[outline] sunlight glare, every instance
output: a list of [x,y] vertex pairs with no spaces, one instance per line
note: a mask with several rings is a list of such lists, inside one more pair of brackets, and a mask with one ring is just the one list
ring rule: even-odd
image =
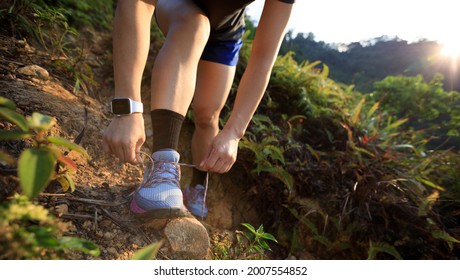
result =
[[443,42],[442,44],[443,46],[441,51],[443,55],[451,57],[452,59],[456,59],[460,57],[460,40],[458,39],[453,39],[455,40],[447,41]]

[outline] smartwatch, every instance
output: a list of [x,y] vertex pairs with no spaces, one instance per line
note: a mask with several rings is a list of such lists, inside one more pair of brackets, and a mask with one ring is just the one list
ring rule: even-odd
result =
[[129,98],[113,98],[111,102],[111,109],[112,113],[118,116],[129,115],[133,114],[134,113],[143,113],[143,104],[140,102],[135,101]]

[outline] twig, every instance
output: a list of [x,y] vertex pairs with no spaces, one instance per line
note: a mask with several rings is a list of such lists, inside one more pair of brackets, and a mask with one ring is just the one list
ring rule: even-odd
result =
[[94,217],[94,230],[97,230],[98,228],[98,210],[99,209],[95,208]]
[[102,200],[88,199],[84,198],[72,197],[68,197],[69,200],[71,200],[85,203],[99,205],[99,206],[114,207],[127,203],[129,201],[110,202]]
[[94,217],[93,215],[75,214],[68,214],[54,213],[59,216],[58,217],[66,219],[94,219]]
[[132,230],[132,227],[125,224],[125,222],[121,221],[117,218],[112,215],[107,209],[102,208],[102,210],[107,217],[111,220],[118,226],[121,228],[125,228],[126,229],[130,232],[134,234],[136,233]]
[[0,60],[2,60],[4,62],[16,64],[22,66],[26,65],[25,64],[20,62],[13,61],[2,58],[0,58]]
[[45,196],[58,197],[64,197],[67,195],[65,194],[61,194],[45,193],[40,193],[41,196]]
[[13,71],[11,69],[0,64],[0,68],[6,71]]
[[1,168],[0,170],[0,174],[5,175],[17,175],[17,168],[4,168],[6,169]]

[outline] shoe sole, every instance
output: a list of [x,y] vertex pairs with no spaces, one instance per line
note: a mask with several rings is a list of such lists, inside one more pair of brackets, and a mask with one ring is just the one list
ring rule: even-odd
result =
[[[183,217],[190,216],[190,212],[186,209],[182,208],[167,208],[151,210],[147,211],[140,208],[137,204],[134,199],[131,201],[131,205],[130,207],[131,211],[137,219],[139,219],[143,221],[147,220],[156,219],[166,219]],[[142,211],[144,212],[139,212]]]

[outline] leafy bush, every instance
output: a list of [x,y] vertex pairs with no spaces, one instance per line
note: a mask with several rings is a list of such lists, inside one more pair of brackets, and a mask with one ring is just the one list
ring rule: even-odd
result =
[[[65,191],[69,189],[73,191],[76,188],[72,177],[66,172],[55,174],[55,165],[58,163],[67,168],[67,170],[72,172],[77,170],[76,164],[57,147],[61,147],[76,151],[84,155],[88,158],[87,152],[80,146],[61,137],[46,134],[49,129],[57,122],[54,118],[35,112],[26,118],[15,111],[16,107],[14,103],[5,98],[0,98],[0,118],[16,125],[18,129],[5,131],[5,130],[0,131],[0,140],[30,139],[32,143],[32,147],[25,149],[21,154],[18,160],[18,174],[22,191],[30,198],[36,197],[49,183],[53,179],[59,180]],[[2,159],[7,162],[13,162],[12,158],[6,152],[2,152]]]
[[[60,222],[43,207],[28,200],[36,197],[48,185],[51,180],[57,180],[62,186],[65,191],[75,189],[75,184],[69,173],[77,169],[76,165],[60,148],[74,150],[88,157],[86,151],[78,145],[58,136],[48,135],[48,131],[57,121],[53,118],[36,112],[26,118],[16,112],[16,105],[8,99],[0,97],[0,119],[16,125],[17,129],[0,131],[0,140],[21,140],[30,142],[32,146],[22,151],[17,161],[19,182],[22,190],[26,196],[15,195],[13,199],[5,202],[0,206],[0,259],[54,259],[65,258],[67,250],[76,250],[96,256],[100,255],[99,250],[92,242],[73,237],[63,236],[71,224]],[[12,166],[16,165],[16,160],[3,150],[0,154],[0,160]],[[63,172],[56,165],[66,167]]]
[[[26,41],[46,50],[50,57],[51,65],[57,71],[72,80],[74,93],[82,89],[87,95],[96,84],[92,68],[88,62],[89,58],[88,44],[92,44],[95,36],[94,30],[108,30],[111,24],[113,12],[113,0],[93,1],[86,0],[82,1],[62,0],[7,0],[0,3],[0,24],[3,28],[0,35],[12,36]],[[84,39],[80,35],[81,31],[85,34]]]
[[76,1],[68,0],[4,0],[0,5],[0,22],[4,28],[5,35],[20,37],[27,37],[32,34],[39,43],[44,44],[45,42],[44,37],[51,37],[56,36],[63,39],[68,31],[72,30],[73,35],[76,35],[75,28],[88,27],[109,29],[112,20],[114,1],[112,0],[93,1],[87,0]]
[[457,147],[455,148],[460,149],[458,142],[460,138],[460,93],[455,91],[447,92],[443,91],[443,76],[438,74],[428,83],[424,81],[422,76],[420,75],[414,77],[390,76],[379,82],[375,83],[375,91],[371,94],[372,100],[380,102],[384,110],[390,115],[400,118],[408,118],[408,122],[403,126],[407,129],[424,130],[423,137],[428,139],[433,143],[429,146],[433,148],[440,146],[444,148]]
[[216,234],[212,237],[213,259],[219,260],[240,259],[265,259],[267,256],[267,251],[272,251],[268,242],[278,242],[272,234],[266,233],[262,224],[256,229],[251,224],[243,223],[242,225],[247,231],[241,231],[237,230],[234,234],[220,236]]
[[[399,258],[411,259],[430,258],[456,258],[459,237],[455,232],[457,217],[453,209],[458,206],[458,161],[460,157],[456,152],[427,150],[423,131],[407,128],[412,119],[408,114],[396,115],[388,109],[399,99],[389,101],[379,97],[364,96],[343,85],[337,84],[327,77],[328,68],[316,69],[317,63],[298,64],[288,55],[278,58],[267,92],[245,137],[241,142],[242,150],[250,150],[249,158],[240,159],[241,164],[257,175],[265,169],[274,176],[251,176],[254,193],[254,204],[260,207],[263,222],[274,232],[287,254],[300,255],[306,250],[321,259],[344,258],[348,259]],[[439,91],[439,80],[421,88],[433,93],[431,102],[448,102],[440,96],[455,96]],[[441,114],[456,114],[440,103],[435,109]],[[280,185],[277,178],[281,173],[293,183]],[[399,83],[388,80],[386,86],[400,89]],[[421,120],[426,121],[430,117],[422,115]]]
[[0,259],[58,259],[65,258],[68,251],[73,250],[83,252],[95,256],[99,255],[99,249],[92,242],[77,238],[62,235],[68,230],[70,224],[62,222],[49,214],[48,210],[31,202],[24,196],[15,195],[12,200],[0,205]]

